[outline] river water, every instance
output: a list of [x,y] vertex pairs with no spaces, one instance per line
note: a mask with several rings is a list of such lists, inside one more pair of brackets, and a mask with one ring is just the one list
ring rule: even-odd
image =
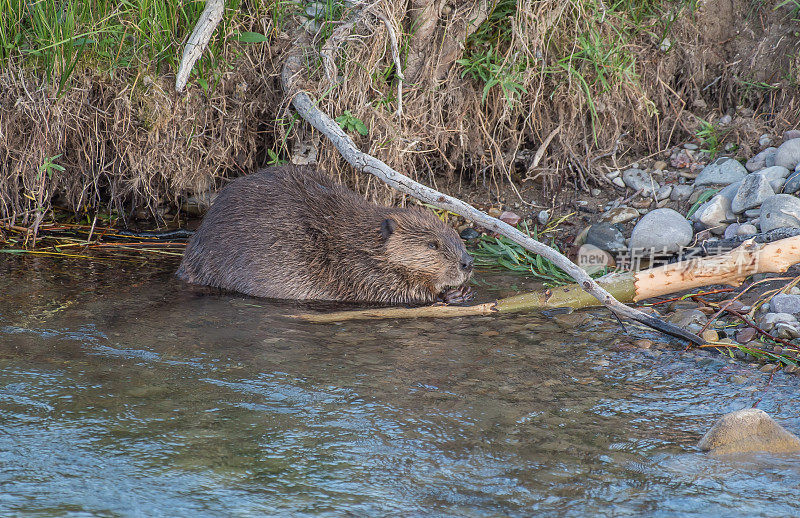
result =
[[[698,451],[695,443],[722,413],[757,404],[791,430],[800,432],[798,377],[777,373],[772,381],[754,368],[706,351],[684,351],[677,344],[659,343],[648,350],[626,346],[636,338],[663,339],[629,327],[626,332],[600,311],[593,315],[520,315],[439,320],[353,322],[334,325],[307,324],[288,317],[306,311],[325,311],[332,307],[271,301],[193,289],[172,278],[176,260],[132,262],[1,255],[0,260],[0,516],[644,516],[786,516],[799,514],[800,457],[760,455],[716,459]],[[498,294],[482,284],[481,297],[489,300]],[[519,279],[494,277],[490,282],[510,285]]]

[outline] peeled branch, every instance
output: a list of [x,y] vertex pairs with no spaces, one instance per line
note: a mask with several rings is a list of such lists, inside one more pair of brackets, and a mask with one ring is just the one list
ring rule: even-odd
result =
[[223,16],[224,10],[224,0],[207,0],[205,8],[186,44],[179,68],[176,78],[176,91],[181,92],[184,88],[188,80],[191,71],[195,63],[201,56],[216,28]]
[[[653,297],[671,294],[713,284],[727,284],[738,287],[748,276],[758,273],[779,273],[800,262],[800,235],[766,244],[758,244],[750,239],[730,252],[716,256],[692,259],[636,272],[611,273],[597,280],[598,284],[622,302],[639,302]],[[433,306],[414,308],[385,308],[317,314],[303,314],[298,317],[313,322],[331,322],[366,319],[387,318],[452,317],[567,307],[576,309],[597,306],[599,301],[588,294],[578,285],[572,284],[537,292],[527,293],[479,305],[462,307],[454,306]]]

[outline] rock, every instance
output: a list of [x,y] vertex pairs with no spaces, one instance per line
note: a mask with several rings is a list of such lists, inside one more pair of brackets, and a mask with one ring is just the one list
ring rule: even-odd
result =
[[622,206],[622,207],[614,208],[603,214],[601,221],[609,223],[613,225],[624,223],[637,218],[640,216],[639,212],[634,208]]
[[593,245],[605,251],[614,252],[622,251],[626,249],[624,234],[615,226],[608,223],[598,223],[591,226],[588,230],[585,243]]
[[761,205],[764,200],[775,194],[768,179],[764,176],[760,174],[749,174],[743,181],[731,203],[731,209],[735,214],[739,214],[747,210]]
[[727,224],[722,223],[725,220],[736,219],[731,210],[731,202],[726,198],[718,194],[699,208],[693,215],[692,220],[700,222],[716,234],[722,234]]
[[627,187],[626,186],[622,179],[620,177],[616,177],[612,179],[612,183],[617,186],[623,188]]
[[607,267],[611,267],[615,266],[614,258],[606,251],[594,245],[588,243],[581,245],[577,253],[576,263],[590,275],[600,271]]
[[550,216],[549,211],[545,210],[541,210],[537,215],[537,222],[542,225],[546,225],[550,218]]
[[689,156],[689,151],[684,150],[680,150],[671,157],[670,162],[673,167],[680,169],[689,167],[694,163],[690,155]]
[[634,228],[630,240],[630,249],[644,249],[668,252],[676,252],[691,243],[693,235],[692,225],[677,211],[667,208],[661,208],[644,215]]
[[726,227],[723,235],[724,239],[731,239],[737,235],[738,230],[741,225],[738,223],[733,223]]
[[786,179],[790,174],[789,170],[781,166],[771,166],[754,173],[763,176],[768,180],[774,192],[779,192],[785,183]]
[[795,138],[786,141],[778,147],[775,157],[775,165],[786,167],[788,169],[794,170],[795,166],[800,162],[800,138]]
[[599,197],[602,192],[601,190],[597,188],[593,188],[590,192],[592,196],[597,197],[598,195]]
[[742,237],[755,235],[759,231],[755,225],[748,223],[740,224],[736,232],[736,236],[742,236]]
[[778,149],[774,147],[768,147],[751,158],[746,162],[745,166],[748,171],[754,172],[765,168],[767,166],[766,159],[771,156],[772,164],[769,165],[774,165],[774,156]]
[[614,180],[612,179],[619,177],[621,173],[619,170],[615,170],[610,172],[605,176],[610,180]]
[[759,139],[758,141],[759,145],[761,148],[765,148],[771,146],[772,146],[773,141],[769,134],[762,134]]
[[662,171],[666,169],[668,164],[664,161],[656,161],[653,166],[654,171]]
[[768,332],[775,328],[778,323],[791,324],[789,325],[797,326],[798,322],[795,316],[788,313],[779,313],[769,312],[760,317],[759,321],[761,329]]
[[726,125],[730,124],[732,120],[732,116],[728,114],[721,116],[718,122],[721,125]]
[[794,325],[787,323],[781,322],[777,322],[772,332],[777,338],[785,340],[791,340],[800,337],[800,330]]
[[622,179],[625,185],[635,191],[641,190],[643,196],[650,196],[660,188],[660,185],[654,180],[650,174],[640,169],[634,168],[630,168],[622,173]]
[[800,188],[800,171],[796,172],[793,172],[786,180],[783,186],[782,191],[785,193],[792,194],[797,192]]
[[470,240],[477,239],[481,234],[473,228],[469,227],[460,232],[460,237],[465,240],[469,241]]
[[736,341],[743,344],[751,341],[757,336],[758,332],[753,328],[746,328],[738,331],[736,335]]
[[800,138],[800,130],[794,129],[790,130],[788,130],[784,133],[782,137],[784,142],[786,141],[795,139]]
[[673,189],[673,185],[664,185],[657,191],[655,196],[657,200],[666,200],[670,198],[671,193]]
[[800,439],[786,430],[776,422],[763,410],[751,408],[747,408],[727,414],[718,420],[699,442],[698,447],[704,451],[709,451],[713,454],[726,454],[762,451],[772,453],[783,453],[800,451]]
[[742,164],[731,158],[724,157],[714,161],[703,169],[695,181],[695,186],[712,185],[728,185],[737,181],[744,179],[748,172]]
[[512,226],[516,226],[520,222],[522,218],[517,214],[513,212],[507,211],[503,211],[500,216],[499,219]]
[[761,209],[762,208],[758,207],[757,208],[749,209],[744,212],[744,216],[748,218],[756,218],[760,217],[761,213]]
[[503,211],[500,209],[496,207],[490,207],[488,211],[488,215],[495,218],[499,218]]
[[688,199],[691,195],[693,191],[693,186],[688,184],[684,185],[674,185],[670,195],[670,199],[674,201],[683,201]]
[[800,295],[795,295],[779,293],[772,297],[770,304],[770,308],[773,313],[785,313],[793,315],[797,315],[800,314]]
[[701,337],[707,342],[715,342],[719,340],[719,337],[718,332],[712,329],[707,329],[702,333]]
[[708,322],[706,315],[697,309],[682,309],[676,311],[666,319],[668,321],[682,328],[686,329],[691,325],[698,325],[702,327],[704,325]]
[[722,196],[731,201],[734,199],[737,193],[743,182],[743,181],[738,181],[728,185],[720,190],[716,195]]
[[776,228],[787,227],[800,227],[800,199],[788,194],[777,194],[767,198],[762,204],[761,208],[760,225],[762,232],[767,232]]
[[700,147],[696,144],[690,143],[685,143],[683,146],[684,149],[693,151],[698,149]]

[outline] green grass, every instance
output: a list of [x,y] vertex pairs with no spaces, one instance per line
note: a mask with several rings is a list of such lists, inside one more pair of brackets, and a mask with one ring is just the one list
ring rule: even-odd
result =
[[[72,1],[50,0],[0,0],[0,66],[21,65],[40,74],[62,91],[75,71],[85,67],[106,72],[128,68],[155,73],[176,69],[183,51],[183,44],[191,32],[205,5],[203,1],[193,0],[179,2],[167,0],[76,0]],[[273,20],[273,27],[278,27],[284,13],[294,5],[286,1],[256,2],[243,9],[242,0],[225,1],[225,13],[221,24],[198,65],[196,76],[208,84],[214,71],[225,65],[220,61],[228,39],[244,44],[253,41],[254,35],[260,36],[257,41],[265,41],[269,35],[261,35],[247,29],[262,17]]]
[[[548,260],[526,249],[520,245],[503,236],[497,237],[482,234],[471,251],[476,267],[491,269],[501,269],[532,276],[543,281],[548,286],[555,286],[573,283],[575,282],[569,275]],[[536,226],[532,233],[525,223],[518,226],[519,230],[538,240],[540,235]],[[562,221],[567,218],[562,219],[550,225],[541,234],[549,233]],[[606,273],[605,269],[591,276],[598,277]],[[551,238],[550,246],[556,250],[559,250]]]

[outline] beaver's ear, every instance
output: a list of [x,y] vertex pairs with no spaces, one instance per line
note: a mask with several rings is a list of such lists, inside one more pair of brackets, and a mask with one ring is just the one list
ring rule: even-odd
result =
[[384,239],[388,239],[395,230],[397,225],[396,221],[390,218],[385,218],[381,223],[381,234]]

